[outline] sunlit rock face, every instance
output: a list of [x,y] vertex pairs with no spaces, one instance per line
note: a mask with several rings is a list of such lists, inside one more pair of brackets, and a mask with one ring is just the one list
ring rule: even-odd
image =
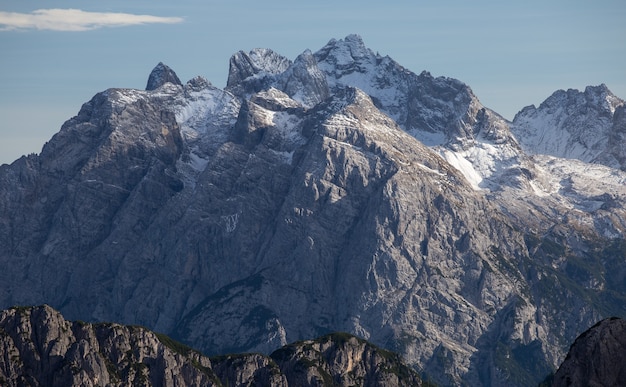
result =
[[144,328],[127,326],[111,323],[92,324],[68,321],[57,311],[46,305],[32,308],[23,307],[13,308],[0,312],[0,354],[3,360],[0,364],[0,380],[3,386],[92,386],[133,385],[190,386],[194,385],[213,386],[221,385],[219,380],[212,371],[209,359],[194,351],[176,343],[164,336],[160,336]]

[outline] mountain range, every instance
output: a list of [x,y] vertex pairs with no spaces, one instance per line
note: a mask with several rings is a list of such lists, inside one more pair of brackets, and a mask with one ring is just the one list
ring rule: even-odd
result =
[[331,41],[315,53],[306,50],[293,61],[267,48],[232,55],[227,85],[223,90],[199,76],[183,84],[172,69],[160,62],[149,76],[146,90],[110,89],[97,94],[46,143],[39,155],[27,155],[0,169],[0,306],[49,304],[71,319],[139,324],[166,334],[211,356],[236,352],[270,353],[289,343],[344,330],[401,355],[406,362],[440,385],[526,385],[539,383],[562,362],[573,339],[602,318],[626,315],[626,159],[625,155],[626,105],[604,85],[556,92],[538,107],[524,107],[511,122],[481,104],[468,85],[454,79],[415,73],[367,48],[357,34]]

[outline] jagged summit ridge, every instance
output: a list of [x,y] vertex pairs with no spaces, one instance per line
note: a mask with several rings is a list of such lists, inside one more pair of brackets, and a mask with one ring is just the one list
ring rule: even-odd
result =
[[[344,87],[357,87],[372,97],[377,107],[394,119],[401,127],[425,143],[440,144],[473,141],[479,129],[474,127],[478,120],[477,115],[484,109],[468,86],[457,80],[443,77],[434,78],[427,72],[423,72],[418,76],[406,69],[390,58],[378,55],[366,47],[360,36],[350,35],[344,39],[333,39],[321,49],[312,54],[307,50],[292,63],[287,59],[271,51],[253,51],[256,61],[249,55],[239,51],[231,59],[228,89],[236,94],[249,96],[263,88],[272,87],[282,90],[309,108],[311,103],[296,94],[306,92],[314,94],[309,98],[313,102],[319,102]],[[281,66],[274,66],[272,71],[261,70],[265,66],[278,60]],[[490,111],[492,116],[502,118]]]
[[358,68],[360,62],[376,55],[366,47],[360,35],[352,34],[343,39],[338,40],[332,39],[321,49],[315,55],[319,62],[328,62],[333,64],[335,69],[341,71],[353,71]]
[[524,158],[515,139],[511,133],[508,122],[499,115],[482,105],[469,86],[458,80],[444,77],[434,77],[425,70],[418,75],[406,69],[387,56],[383,57],[366,48],[359,36],[350,36],[343,40],[332,40],[315,54],[319,69],[326,74],[330,90],[335,92],[344,87],[358,87],[369,95],[379,109],[391,117],[406,131],[423,143],[437,148],[443,157],[459,169],[476,189],[493,189],[506,184],[524,184],[525,179],[520,170],[526,168]]
[[622,159],[618,156],[620,152],[614,148],[614,141],[617,133],[622,133],[626,131],[626,127],[619,119],[619,113],[623,108],[625,102],[613,94],[606,85],[588,86],[583,92],[573,89],[556,91],[538,107],[532,105],[525,108],[516,115],[513,121],[513,131],[526,151],[533,154],[545,154],[557,157],[578,159],[586,162],[603,164],[611,167],[624,169],[626,165],[622,164]]

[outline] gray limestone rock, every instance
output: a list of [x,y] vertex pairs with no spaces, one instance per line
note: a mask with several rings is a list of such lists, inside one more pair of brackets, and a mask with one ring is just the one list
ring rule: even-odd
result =
[[402,363],[397,354],[375,347],[363,340],[345,333],[334,333],[315,340],[307,340],[286,346],[272,353],[271,357],[284,372],[287,382],[293,386],[367,386],[422,386],[422,380],[416,372]]
[[348,334],[336,334],[290,345],[277,351],[270,357],[259,354],[224,355],[210,359],[162,334],[156,334],[142,327],[105,323],[92,324],[79,321],[68,322],[60,313],[46,305],[39,307],[16,307],[0,312],[0,384],[7,387],[20,386],[218,386],[351,386],[356,384],[364,386],[392,385],[397,386],[418,386],[422,384],[419,375],[404,363],[398,355],[378,348],[363,340]]
[[286,70],[292,63],[290,60],[275,52],[269,49],[254,49],[247,53],[240,51],[233,55],[230,59],[227,89],[231,91],[236,95],[245,96],[264,90],[271,86],[276,76]]
[[116,324],[93,324],[66,321],[61,314],[48,306],[30,308],[16,307],[0,312],[0,383],[4,386],[113,386],[132,385],[161,386],[222,385],[211,369],[211,363],[207,358],[187,348],[179,347],[170,339],[155,334],[144,328],[123,326]]

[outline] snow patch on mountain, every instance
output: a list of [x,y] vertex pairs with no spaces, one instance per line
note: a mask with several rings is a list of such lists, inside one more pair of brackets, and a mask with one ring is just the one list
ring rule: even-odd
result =
[[296,145],[302,145],[307,140],[302,135],[299,129],[302,122],[300,118],[287,112],[274,112],[272,116],[272,123],[283,139],[288,143]]
[[626,172],[600,165],[587,163],[577,160],[558,158],[546,155],[538,155],[533,158],[538,166],[542,168],[551,179],[551,192],[556,192],[570,199],[582,210],[591,212],[596,210],[608,201],[617,200],[626,203]]
[[145,96],[145,92],[139,90],[131,89],[121,89],[117,88],[105,91],[105,95],[107,95],[113,106],[119,108],[123,108],[127,105],[133,104]]
[[393,119],[398,125],[415,138],[440,153],[442,157],[462,173],[474,189],[495,189],[513,179],[510,175],[519,174],[523,161],[520,149],[510,132],[508,122],[494,112],[483,107],[468,86],[457,80],[443,77],[436,78],[426,72],[417,75],[404,68],[388,57],[383,57],[366,48],[359,36],[351,35],[342,40],[332,40],[324,47],[314,54],[318,62],[318,66],[326,75],[329,87],[335,93],[346,87],[356,87],[370,96],[377,108]]
[[217,146],[228,139],[228,129],[235,123],[240,105],[240,102],[229,93],[213,87],[206,87],[196,90],[189,90],[183,95],[179,95],[175,98],[177,103],[173,105],[177,121],[180,125],[182,138],[188,145],[189,153],[186,158],[186,166],[179,163],[180,170],[189,170],[184,174],[188,183],[192,183],[197,178],[197,174],[203,171],[208,163],[208,149]]
[[522,143],[527,151],[536,154],[548,154],[550,155],[585,160],[593,159],[592,148],[606,146],[606,133],[600,133],[593,137],[587,138],[581,137],[580,133],[576,134],[566,130],[558,130],[564,113],[564,108],[560,107],[555,111],[544,112],[539,111],[524,119],[520,118],[516,121],[517,137],[521,139]]
[[198,176],[206,167],[209,161],[208,156],[214,148],[219,146],[228,139],[229,129],[234,125],[241,106],[240,100],[230,93],[215,87],[205,78],[199,76],[192,79],[183,86],[168,82],[153,90],[146,91],[130,90],[125,90],[123,96],[115,99],[121,102],[125,103],[142,98],[149,98],[155,100],[168,111],[174,113],[186,150],[177,163],[177,167],[184,178],[185,183],[193,186]]
[[264,48],[257,48],[250,51],[247,55],[251,62],[257,70],[271,74],[279,74],[285,71],[290,66],[292,62],[288,59],[270,49]]
[[475,168],[473,164],[469,161],[463,155],[458,152],[454,152],[444,148],[441,148],[440,151],[441,156],[451,165],[464,175],[464,176],[470,184],[475,190],[481,190],[481,183],[483,182],[484,178]]
[[206,87],[198,90],[189,90],[183,95],[177,96],[174,109],[177,121],[181,126],[182,134],[188,139],[195,139],[201,136],[225,136],[224,130],[219,130],[233,125],[240,107],[240,102],[231,94],[214,87]]

